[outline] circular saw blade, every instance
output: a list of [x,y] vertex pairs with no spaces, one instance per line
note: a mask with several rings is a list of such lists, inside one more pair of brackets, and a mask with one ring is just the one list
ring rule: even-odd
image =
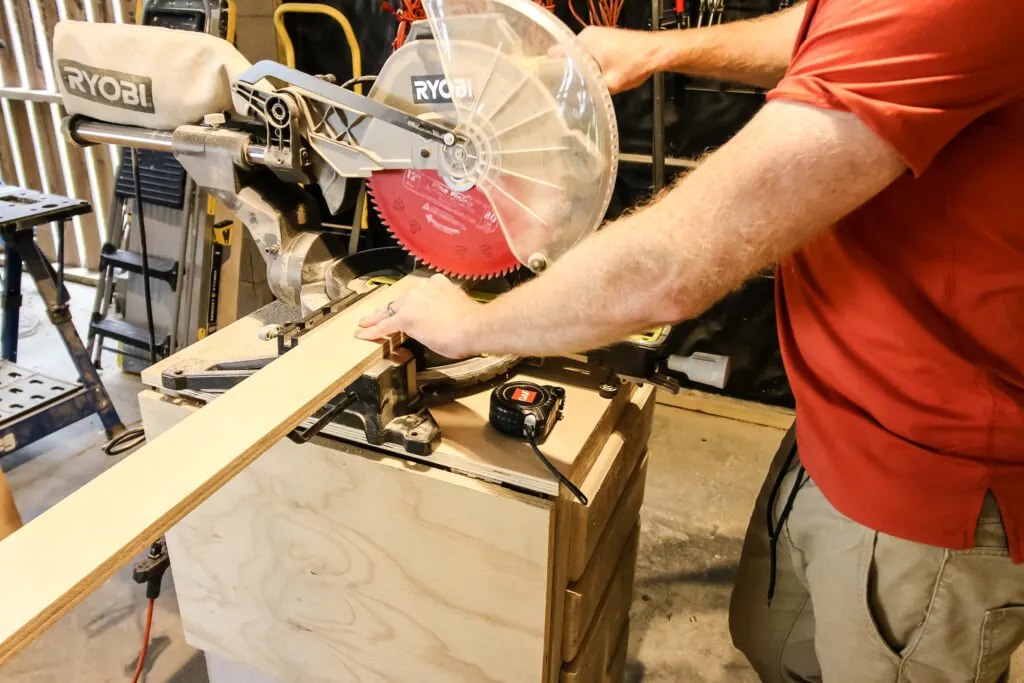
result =
[[461,278],[488,278],[506,274],[520,265],[505,239],[497,216],[485,194],[478,187],[463,191],[454,190],[434,171],[409,169],[375,173],[367,182],[367,189],[384,224],[405,249],[428,265],[444,273]]

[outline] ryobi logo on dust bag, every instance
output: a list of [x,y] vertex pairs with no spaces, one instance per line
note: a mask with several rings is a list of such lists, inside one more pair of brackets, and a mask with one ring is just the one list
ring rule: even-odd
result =
[[152,80],[147,77],[111,70],[92,67],[72,60],[60,59],[58,63],[59,74],[68,94],[102,104],[145,113],[155,113],[152,97]]

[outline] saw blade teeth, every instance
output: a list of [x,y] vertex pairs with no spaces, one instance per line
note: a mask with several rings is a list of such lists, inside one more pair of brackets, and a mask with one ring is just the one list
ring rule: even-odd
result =
[[[435,194],[437,185],[442,182],[435,172],[417,171],[413,178],[405,174],[409,171],[385,171],[374,174],[366,183],[366,190],[383,225],[402,248],[424,265],[447,276],[474,281],[503,276],[520,266],[500,230],[494,228],[489,232],[479,229],[485,222],[483,207],[493,211],[490,201],[479,189],[471,189],[466,203],[454,207],[445,205],[445,194]],[[436,227],[439,219],[455,231]],[[469,267],[468,271],[461,269],[463,261]],[[453,255],[461,249],[458,259]]]

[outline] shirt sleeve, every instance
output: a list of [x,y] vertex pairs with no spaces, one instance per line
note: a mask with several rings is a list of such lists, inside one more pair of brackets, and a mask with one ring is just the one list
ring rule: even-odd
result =
[[924,172],[940,150],[974,120],[1022,96],[1024,89],[1024,43],[1018,34],[1024,23],[1024,1],[1007,0],[810,0],[800,39],[785,77],[768,95],[768,100],[790,100],[856,115],[897,151],[916,176]]

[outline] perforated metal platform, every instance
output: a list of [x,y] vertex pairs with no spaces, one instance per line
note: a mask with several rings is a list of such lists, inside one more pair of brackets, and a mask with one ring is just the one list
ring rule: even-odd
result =
[[80,389],[81,385],[58,380],[29,370],[9,361],[0,360],[0,424],[14,420],[42,406],[66,396]]

